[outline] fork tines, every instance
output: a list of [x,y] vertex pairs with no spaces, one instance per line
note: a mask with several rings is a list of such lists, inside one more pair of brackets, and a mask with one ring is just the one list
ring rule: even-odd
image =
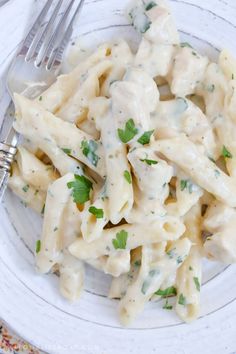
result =
[[25,56],[25,60],[28,61],[34,60],[35,65],[40,68],[43,64],[49,71],[56,64],[60,63],[62,59],[62,55],[71,35],[73,28],[73,24],[85,0],[71,0],[67,1],[63,0],[59,0],[55,1],[51,0],[47,0],[45,5],[40,13],[23,43],[23,44],[19,53]]

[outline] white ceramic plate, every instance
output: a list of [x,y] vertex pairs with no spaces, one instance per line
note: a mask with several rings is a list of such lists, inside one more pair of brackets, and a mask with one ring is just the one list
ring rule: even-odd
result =
[[[85,290],[80,302],[71,305],[60,296],[58,290],[58,280],[55,275],[39,276],[34,272],[34,255],[35,241],[39,238],[41,227],[41,219],[25,207],[8,191],[0,210],[0,316],[21,336],[36,346],[49,353],[108,354],[132,353],[145,354],[157,353],[180,354],[210,353],[223,354],[236,353],[236,270],[235,266],[226,267],[220,264],[204,262],[204,285],[202,289],[202,306],[200,319],[191,325],[183,324],[172,311],[162,310],[162,304],[147,304],[145,311],[129,329],[122,328],[118,322],[116,310],[118,302],[107,299],[106,295],[108,290],[110,278],[88,268]],[[171,0],[170,3],[183,41],[188,41],[212,58],[216,58],[217,50],[226,46],[236,54],[236,0]],[[87,44],[92,45],[114,37],[125,37],[135,46],[139,38],[128,24],[123,12],[129,0],[87,0],[74,37],[80,35]],[[1,30],[0,35],[0,74],[4,82],[4,73],[18,44],[23,37],[43,1],[23,0],[12,0],[0,9]],[[1,94],[1,115],[7,103],[8,97],[2,85]]]

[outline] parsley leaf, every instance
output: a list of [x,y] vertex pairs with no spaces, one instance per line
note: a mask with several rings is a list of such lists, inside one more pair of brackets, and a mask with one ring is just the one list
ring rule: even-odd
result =
[[180,187],[181,191],[185,191],[183,190],[188,189],[188,192],[191,194],[193,191],[193,185],[190,181],[186,180],[181,180],[180,183]]
[[194,277],[194,279],[193,277],[194,281],[197,291],[200,291],[200,286],[201,288],[200,283],[198,277]]
[[158,164],[158,161],[154,160],[146,159],[140,159],[141,162],[144,162],[149,165],[154,165]]
[[36,253],[38,254],[40,252],[41,248],[41,242],[42,241],[38,240],[36,242]]
[[43,101],[41,100],[43,99],[41,95],[39,98],[39,101]]
[[120,139],[123,143],[127,143],[132,139],[133,139],[136,134],[137,136],[138,130],[135,126],[133,119],[129,119],[126,123],[125,125],[125,129],[118,129],[118,135]]
[[146,131],[138,140],[139,143],[143,145],[151,143],[150,142],[150,138],[151,136],[154,132],[154,130],[150,130],[152,131]]
[[27,193],[30,187],[28,184],[26,185],[21,189],[25,192],[26,193]]
[[83,153],[94,166],[96,167],[98,163],[99,157],[99,156],[95,153],[98,148],[98,144],[93,140],[89,140],[89,141],[84,140],[81,144],[81,148]]
[[61,148],[62,151],[68,155],[71,155],[72,151],[71,149],[67,148]]
[[180,184],[181,190],[182,192],[186,187],[187,189],[187,180],[181,180]]
[[85,177],[86,176],[74,175],[75,179],[75,180],[68,183],[67,182],[67,186],[68,188],[73,190],[72,193],[73,199],[75,203],[84,204],[87,200],[88,202],[89,198],[90,192],[93,187],[93,186],[92,182]]
[[182,293],[181,293],[179,297],[178,304],[185,306],[186,306],[186,302],[187,304],[186,299],[185,297],[184,297]]
[[171,304],[170,306],[167,299],[163,307],[163,309],[170,310],[174,309],[173,308],[173,307]]
[[116,239],[113,239],[112,242],[115,249],[126,249],[126,245],[128,236],[128,233],[124,230],[122,230],[116,234]]
[[174,287],[170,287],[168,288],[167,288],[164,290],[159,289],[159,290],[155,292],[155,294],[160,296],[165,297],[176,296],[177,292],[176,288]]
[[152,8],[157,6],[158,5],[154,2],[152,1],[146,5],[145,10],[148,11],[152,9]]
[[187,42],[182,42],[180,45],[180,47],[185,48],[183,47],[188,47],[193,49],[193,47]]
[[124,173],[124,177],[129,184],[133,183],[132,182],[132,178],[130,172],[127,170],[125,170]]
[[225,158],[232,158],[233,156],[230,152],[225,146],[226,145],[223,145],[222,152],[222,156]]
[[92,206],[89,208],[89,212],[94,215],[97,219],[103,218],[104,216],[104,214],[103,209],[97,209],[96,207]]

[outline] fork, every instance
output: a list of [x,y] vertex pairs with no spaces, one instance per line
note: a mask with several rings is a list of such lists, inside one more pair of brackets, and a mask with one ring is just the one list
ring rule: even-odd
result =
[[[17,54],[10,67],[7,77],[7,87],[12,100],[14,93],[19,93],[23,94],[29,98],[34,98],[39,95],[55,81],[61,65],[63,54],[69,42],[73,29],[73,25],[83,5],[85,0],[80,0],[71,17],[70,16],[75,0],[70,0],[64,12],[58,21],[58,15],[64,0],[58,0],[56,5],[53,4],[53,0],[47,0],[47,1],[25,39],[19,49]],[[20,136],[13,128],[13,120],[6,112],[0,132],[0,201],[1,201],[7,185],[11,170],[11,166],[17,151],[17,146]],[[47,16],[50,9],[54,6],[51,16],[47,22]],[[66,24],[67,20],[70,23]]]

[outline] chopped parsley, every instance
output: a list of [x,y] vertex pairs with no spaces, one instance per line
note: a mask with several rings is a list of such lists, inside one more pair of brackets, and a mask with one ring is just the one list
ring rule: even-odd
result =
[[76,175],[74,175],[75,180],[67,183],[67,187],[70,189],[72,189],[72,193],[73,199],[75,203],[83,204],[87,201],[89,200],[90,194],[91,189],[93,189],[93,185],[91,181],[84,176]]
[[26,185],[21,189],[25,192],[26,193],[27,193],[30,187],[28,184]]
[[154,133],[154,130],[150,130],[152,131],[146,131],[138,140],[139,143],[143,145],[151,143],[150,142],[151,135]]
[[135,126],[134,121],[133,119],[129,119],[126,123],[125,125],[125,129],[118,129],[118,135],[120,139],[123,143],[127,143],[134,138],[135,134],[136,136],[138,132],[138,130]]
[[163,309],[170,310],[174,309],[173,308],[173,306],[168,303],[168,300],[166,300],[165,305],[164,303]]
[[181,191],[185,190],[187,187],[187,180],[182,180],[181,179],[180,184]]
[[98,150],[98,144],[93,140],[88,140],[90,141],[83,140],[81,144],[81,148],[83,153],[94,166],[96,167],[98,163],[99,157],[96,153],[97,148]]
[[157,6],[158,5],[154,2],[152,1],[150,2],[146,5],[145,10],[148,11],[152,9],[152,8]]
[[185,297],[184,297],[182,293],[181,293],[179,297],[178,304],[185,306],[186,306],[186,302],[187,304],[186,299]]
[[38,254],[40,252],[41,248],[41,242],[42,241],[38,240],[36,242],[36,253]]
[[94,215],[97,219],[100,219],[104,217],[104,213],[103,209],[99,209],[93,206],[92,205],[89,209],[89,212]]
[[206,87],[207,91],[212,93],[212,91],[213,93],[215,89],[215,85],[214,84],[210,84],[212,85],[209,85]]
[[155,292],[155,294],[160,296],[165,297],[175,296],[177,295],[177,291],[175,287],[172,286],[172,287],[167,288],[164,290],[159,289],[159,290]]
[[124,177],[129,184],[133,183],[132,182],[132,178],[130,172],[127,170],[125,170],[124,173]]
[[41,95],[39,98],[39,101],[43,101],[41,100],[43,99]]
[[197,53],[193,51],[192,50],[192,55],[195,56],[197,56]]
[[72,151],[71,149],[67,148],[61,148],[62,151],[68,155],[71,155]]
[[189,270],[192,271],[193,271],[193,270],[192,266],[189,266]]
[[229,150],[224,146],[226,145],[223,145],[222,152],[222,156],[225,158],[232,158],[233,156]]
[[158,161],[154,160],[146,159],[140,159],[141,162],[144,162],[149,165],[154,165],[158,164]]
[[186,180],[181,180],[180,183],[180,187],[181,191],[185,191],[183,190],[188,189],[188,192],[191,194],[193,191],[193,185],[190,181]]
[[58,227],[55,227],[53,231],[55,232],[58,231]]
[[132,21],[132,24],[136,30],[143,34],[144,33],[149,29],[152,23],[149,18],[144,12],[144,9],[136,6],[130,11],[129,15]]
[[234,74],[232,72],[232,80],[234,80]]
[[124,230],[122,230],[116,234],[116,239],[114,239],[113,238],[112,243],[115,249],[126,249],[126,245],[128,236],[128,233]]
[[194,277],[194,279],[193,277],[194,281],[197,291],[200,291],[200,283],[198,277]]
[[187,42],[182,42],[180,45],[180,47],[184,48],[185,47],[194,48]]

